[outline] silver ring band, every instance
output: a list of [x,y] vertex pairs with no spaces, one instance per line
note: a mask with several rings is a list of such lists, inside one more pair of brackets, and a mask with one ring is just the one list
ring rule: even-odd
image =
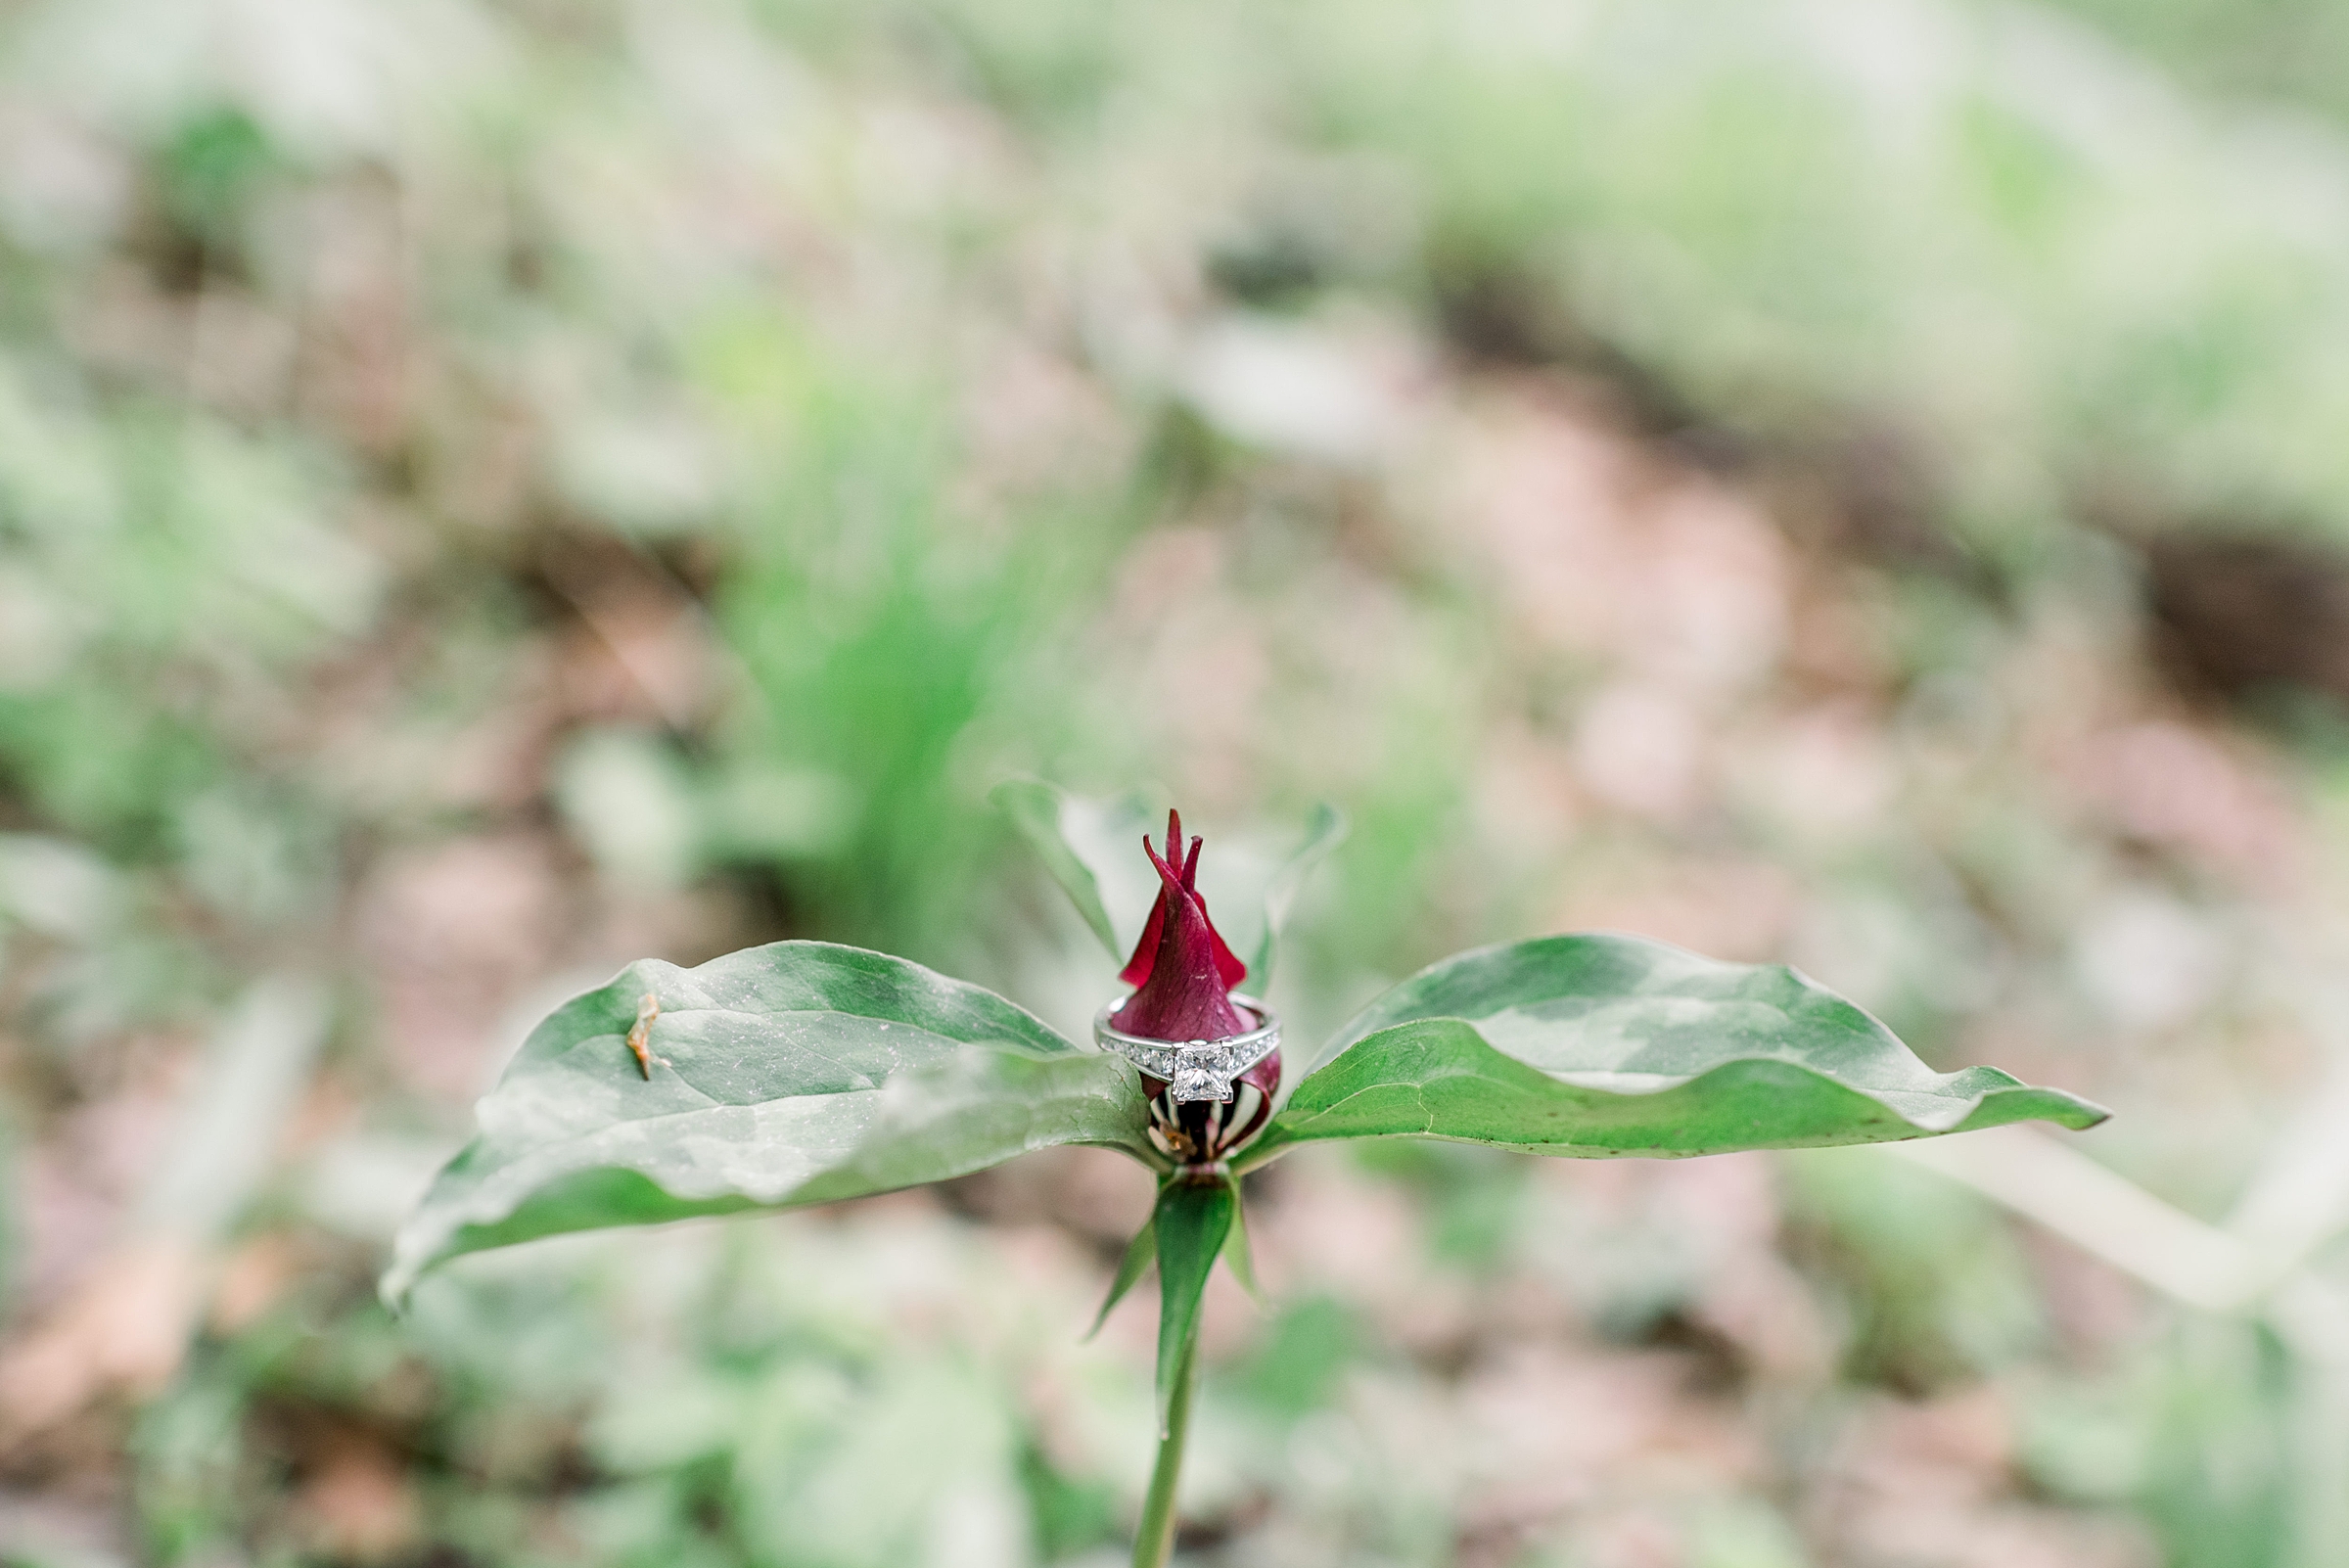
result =
[[1093,1019],[1093,1038],[1103,1049],[1126,1057],[1149,1076],[1169,1084],[1168,1097],[1174,1102],[1209,1100],[1228,1102],[1234,1097],[1233,1081],[1272,1053],[1280,1043],[1279,1018],[1256,998],[1234,992],[1229,999],[1261,1020],[1258,1029],[1219,1040],[1173,1041],[1129,1035],[1118,1030],[1112,1021],[1131,995],[1104,1005]]

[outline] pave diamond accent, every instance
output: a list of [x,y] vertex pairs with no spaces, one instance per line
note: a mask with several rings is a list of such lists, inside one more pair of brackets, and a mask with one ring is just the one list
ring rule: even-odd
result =
[[1277,1017],[1259,1002],[1235,993],[1231,999],[1261,1020],[1259,1029],[1221,1040],[1169,1041],[1128,1035],[1116,1029],[1112,1020],[1124,1004],[1124,998],[1103,1007],[1094,1020],[1093,1036],[1102,1048],[1125,1056],[1151,1077],[1169,1084],[1168,1095],[1173,1102],[1207,1101],[1228,1102],[1234,1098],[1234,1081],[1277,1048],[1281,1034]]

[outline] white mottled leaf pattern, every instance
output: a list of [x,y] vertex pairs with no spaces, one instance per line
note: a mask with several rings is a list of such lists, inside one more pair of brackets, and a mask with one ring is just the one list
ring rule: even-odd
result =
[[2059,1090],[2032,1086],[1988,1066],[1936,1074],[1865,1011],[1787,967],[1724,963],[1639,937],[1599,934],[1552,937],[1481,949],[1448,958],[1383,993],[1327,1044],[1244,1165],[1257,1166],[1297,1142],[1342,1137],[1419,1135],[1567,1156],[1685,1156],[1762,1147],[1819,1146],[1909,1138],[2039,1118],[2082,1129],[2105,1119],[2102,1108]]
[[[1065,1038],[994,993],[888,955],[823,943],[783,943],[741,951],[692,969],[647,960],[559,1009],[537,1028],[479,1112],[481,1133],[443,1172],[399,1235],[383,1291],[396,1302],[428,1268],[467,1252],[576,1229],[838,1200],[964,1175],[1033,1149],[1072,1142],[1119,1147],[1155,1168],[1165,1164],[1145,1137],[1146,1104],[1130,1065]],[[649,1035],[653,1076],[643,1079],[625,1039],[646,992],[660,1004]]]

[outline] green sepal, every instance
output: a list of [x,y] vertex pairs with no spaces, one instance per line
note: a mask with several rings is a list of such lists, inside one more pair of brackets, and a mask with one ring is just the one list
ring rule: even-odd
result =
[[1032,848],[1116,962],[1126,958],[1093,869],[1072,842],[1092,842],[1108,823],[1130,823],[1138,835],[1148,816],[1137,796],[1103,805],[1079,801],[1054,785],[1030,777],[999,783],[990,797]]
[[1237,1281],[1259,1307],[1268,1307],[1269,1303],[1254,1267],[1244,1202],[1240,1197],[1238,1178],[1230,1177],[1234,1198],[1233,1220],[1223,1248],[1223,1260]]
[[1098,1335],[1112,1312],[1148,1268],[1154,1257],[1156,1244],[1154,1218],[1145,1222],[1127,1248],[1112,1283],[1092,1324],[1083,1337],[1088,1342]]
[[1204,1292],[1216,1259],[1221,1254],[1237,1209],[1236,1187],[1226,1178],[1193,1181],[1176,1177],[1161,1188],[1154,1220],[1162,1295],[1156,1376],[1157,1410],[1160,1435],[1166,1434],[1171,1403],[1183,1362],[1197,1336]]
[[[1137,944],[1161,888],[1141,848],[1142,837],[1164,827],[1165,815],[1139,791],[1103,801],[1081,798],[1041,780],[1021,777],[996,786],[990,797],[1034,849],[1115,962],[1123,963]],[[1334,806],[1319,804],[1309,814],[1301,840],[1276,852],[1246,835],[1218,839],[1201,860],[1200,889],[1220,932],[1247,966],[1246,987],[1261,995],[1271,978],[1279,932],[1308,874],[1344,839],[1349,825]]]
[[1350,829],[1346,816],[1330,803],[1317,803],[1309,815],[1304,837],[1275,868],[1256,899],[1263,912],[1262,932],[1253,947],[1243,955],[1248,967],[1246,984],[1258,994],[1263,996],[1272,974],[1278,935],[1285,924],[1295,899],[1311,872],[1344,841]]

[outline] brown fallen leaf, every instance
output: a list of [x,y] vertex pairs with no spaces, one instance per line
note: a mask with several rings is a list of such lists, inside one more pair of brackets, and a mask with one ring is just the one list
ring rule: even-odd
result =
[[151,1235],[126,1242],[105,1258],[44,1316],[0,1354],[0,1453],[49,1429],[104,1398],[117,1394],[142,1395],[160,1388],[180,1365],[193,1325],[202,1282],[198,1249],[176,1238]]
[[414,1546],[422,1531],[420,1503],[395,1453],[369,1436],[353,1433],[335,1436],[323,1445],[314,1470],[301,1488],[296,1504],[298,1521],[313,1548],[337,1560],[374,1563],[397,1556]]
[[290,1236],[274,1232],[255,1236],[237,1245],[224,1260],[211,1291],[208,1312],[210,1325],[222,1334],[234,1334],[255,1321],[275,1304],[298,1277],[301,1268],[300,1250]]

